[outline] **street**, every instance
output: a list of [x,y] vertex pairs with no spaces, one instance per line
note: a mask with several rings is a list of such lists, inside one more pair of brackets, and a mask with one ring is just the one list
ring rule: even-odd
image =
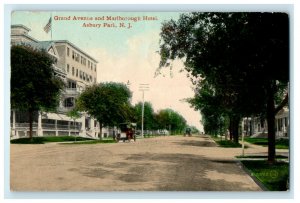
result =
[[[260,187],[244,172],[233,157],[241,154],[241,148],[220,148],[207,136],[200,136],[187,137],[179,136],[170,136],[142,139],[138,139],[137,142],[124,142],[109,144],[65,144],[53,143],[37,145],[27,145],[11,144],[11,155],[10,178],[12,191],[261,191]],[[264,153],[268,150],[263,147],[254,148],[250,147],[244,151],[248,154],[261,152]]]

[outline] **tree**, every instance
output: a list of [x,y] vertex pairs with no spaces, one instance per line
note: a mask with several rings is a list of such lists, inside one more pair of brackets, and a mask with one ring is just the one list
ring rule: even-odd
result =
[[181,133],[185,128],[187,126],[186,121],[182,115],[181,115],[177,112],[171,109],[162,109],[164,110],[160,110],[155,117],[157,121],[158,127],[160,129],[167,129],[171,132],[169,133]]
[[[144,105],[144,128],[148,130],[152,130],[156,128],[156,126],[154,118],[154,111],[151,103],[149,102],[145,102]],[[142,102],[138,102],[134,107],[135,111],[135,116],[137,124],[137,128],[141,128],[141,124],[142,108]]]
[[60,93],[63,89],[64,85],[61,79],[55,76],[54,70],[52,66],[54,59],[44,50],[39,50],[28,46],[20,45],[13,45],[11,48],[11,108],[28,112],[29,122],[29,136],[32,141],[32,132],[33,112],[41,110],[48,111],[55,110],[59,103],[60,97]]
[[125,84],[112,82],[102,83],[93,85],[88,87],[81,93],[76,102],[76,108],[81,111],[85,111],[99,122],[100,126],[100,135],[102,135],[102,130],[103,126],[115,126],[121,123],[129,121],[133,118],[133,110],[130,104],[131,93]]
[[276,104],[278,108],[275,108],[275,95],[279,88],[277,84],[282,83],[286,85],[289,79],[289,22],[288,15],[283,13],[189,13],[181,15],[178,21],[171,20],[164,23],[162,27],[160,52],[161,58],[160,68],[169,66],[172,60],[179,58],[183,59],[186,68],[193,76],[207,80],[208,83],[212,85],[216,95],[222,98],[224,106],[228,111],[233,132],[236,132],[240,117],[251,114],[257,114],[259,110],[266,115],[268,123],[268,137],[269,141],[268,150],[268,158],[269,162],[274,162],[275,158],[275,115],[282,106],[287,103],[287,99],[283,100],[281,104]]
[[225,121],[228,116],[228,109],[226,109],[222,95],[218,94],[214,90],[210,84],[205,81],[207,80],[203,80],[201,83],[201,87],[199,83],[199,89],[196,89],[194,98],[187,99],[187,103],[188,101],[196,110],[200,110],[200,111],[202,115],[202,123],[204,127],[205,133],[215,135],[220,134],[224,134],[228,127],[230,127],[225,124]]
[[[76,128],[76,121],[75,123],[76,119],[77,119],[81,117],[81,115],[77,108],[73,108],[72,110],[68,111],[67,116],[71,118],[72,120],[73,118],[74,131]],[[75,142],[76,140],[76,133],[75,135]]]

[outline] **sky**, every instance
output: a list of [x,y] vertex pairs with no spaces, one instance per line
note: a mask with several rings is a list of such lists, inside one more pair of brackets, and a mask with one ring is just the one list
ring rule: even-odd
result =
[[[200,112],[193,109],[182,99],[193,97],[192,84],[185,71],[182,61],[178,60],[174,61],[172,72],[167,68],[163,69],[160,75],[155,77],[155,73],[159,65],[160,57],[158,52],[159,50],[160,30],[163,22],[172,19],[177,20],[180,13],[176,12],[69,12],[64,12],[14,11],[11,15],[11,24],[22,24],[31,29],[28,34],[40,41],[49,40],[67,40],[74,44],[97,60],[97,82],[106,82],[111,81],[115,82],[130,83],[129,87],[133,94],[131,103],[135,104],[142,101],[142,93],[139,89],[140,84],[149,84],[149,91],[145,91],[145,101],[151,102],[155,111],[167,108],[171,108],[179,113],[186,119],[188,124],[195,126],[201,131],[203,131]],[[51,17],[52,21],[52,30],[47,34],[43,29]],[[86,27],[92,24],[96,27]]]

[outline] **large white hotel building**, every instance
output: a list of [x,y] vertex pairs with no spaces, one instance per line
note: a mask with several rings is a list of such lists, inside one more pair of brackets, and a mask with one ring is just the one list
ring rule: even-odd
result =
[[[81,117],[75,120],[67,116],[67,112],[71,110],[74,106],[75,99],[84,88],[97,82],[97,61],[87,53],[72,43],[66,40],[43,41],[39,41],[30,36],[28,33],[30,29],[23,25],[11,25],[11,44],[24,44],[36,48],[45,50],[57,60],[53,66],[58,77],[61,77],[66,84],[66,87],[62,93],[59,107],[55,113],[43,112],[36,112],[34,117],[33,130],[33,136],[49,136],[76,135],[94,138],[98,138],[99,129],[99,125],[95,120],[85,113],[82,113]],[[29,130],[28,116],[25,112],[21,112],[13,109],[11,111],[11,138],[18,138],[28,136]]]

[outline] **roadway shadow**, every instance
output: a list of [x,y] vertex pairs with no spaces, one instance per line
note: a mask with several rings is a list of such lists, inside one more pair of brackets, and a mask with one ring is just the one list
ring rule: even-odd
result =
[[[221,177],[224,176],[240,174],[241,170],[234,160],[210,159],[201,155],[182,153],[148,153],[139,153],[135,154],[121,155],[123,161],[117,162],[102,163],[102,162],[92,164],[89,166],[85,166],[77,171],[82,175],[94,178],[99,178],[100,182],[105,179],[113,180],[116,184],[116,190],[118,190],[117,184],[125,185],[128,184],[128,191],[133,191],[136,185],[142,186],[138,190],[146,185],[147,191],[233,191],[247,191],[247,186],[246,186],[238,180],[234,181]],[[198,142],[190,141],[186,144],[191,145],[202,146],[207,144],[202,141]],[[211,177],[211,173],[221,174],[217,178]]]
[[209,141],[204,141],[188,140],[181,140],[183,141],[178,141],[174,142],[175,144],[187,146],[203,147],[217,147],[217,144],[213,142]]

